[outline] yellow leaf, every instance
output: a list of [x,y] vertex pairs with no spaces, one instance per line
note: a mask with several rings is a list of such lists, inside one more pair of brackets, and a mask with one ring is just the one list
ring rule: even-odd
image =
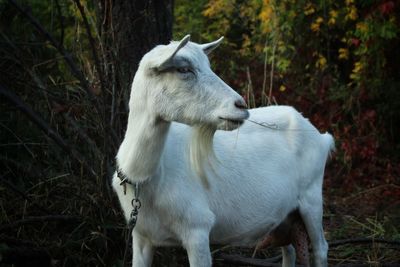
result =
[[264,0],[263,3],[260,14],[259,13],[259,18],[261,21],[261,27],[262,33],[267,33],[271,32],[271,27],[273,24],[274,15],[273,13],[272,4],[268,1],[270,0]]
[[323,19],[322,17],[318,17],[311,25],[310,27],[313,32],[319,32],[320,30],[320,26],[324,20]]
[[363,22],[360,22],[356,24],[356,29],[364,33],[368,31],[368,26],[367,24]]
[[316,63],[316,67],[320,68],[318,69],[323,69],[325,68],[327,64],[327,60],[326,59],[323,55],[319,55],[318,59]]
[[339,59],[342,59],[347,60],[349,57],[349,50],[346,48],[339,48]]
[[336,10],[332,10],[329,12],[330,16],[330,17],[328,21],[328,25],[332,26],[332,25],[336,24],[336,19],[338,16],[338,12]]
[[337,18],[338,16],[338,11],[334,10],[331,10],[329,13],[332,18]]
[[315,23],[312,23],[310,27],[313,32],[319,32],[320,30],[320,24],[313,22]]
[[313,5],[314,4],[309,3],[305,6],[304,10],[304,14],[307,15],[307,16],[312,14],[315,13],[315,9]]
[[345,19],[348,20],[355,20],[359,17],[358,16],[357,10],[355,6],[352,6],[349,8],[349,12],[346,14]]
[[355,62],[354,67],[352,71],[354,73],[359,73],[363,68],[363,67],[362,63],[358,61],[359,62]]

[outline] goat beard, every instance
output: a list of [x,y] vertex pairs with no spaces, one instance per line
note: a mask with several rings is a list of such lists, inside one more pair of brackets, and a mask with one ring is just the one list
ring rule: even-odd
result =
[[189,152],[190,166],[200,179],[203,185],[208,189],[210,185],[207,175],[207,170],[215,173],[212,163],[218,162],[213,148],[213,138],[216,131],[216,128],[210,125],[202,125],[200,126],[194,126],[192,129],[192,134],[191,139],[189,145]]

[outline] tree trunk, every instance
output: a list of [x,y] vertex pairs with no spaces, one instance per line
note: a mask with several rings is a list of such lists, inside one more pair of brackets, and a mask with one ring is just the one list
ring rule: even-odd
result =
[[101,28],[103,33],[110,37],[107,45],[112,53],[114,67],[116,68],[121,89],[130,88],[132,81],[140,60],[145,53],[158,44],[166,44],[171,40],[172,36],[173,8],[173,0],[136,0],[132,1],[120,0],[105,0],[101,2]]

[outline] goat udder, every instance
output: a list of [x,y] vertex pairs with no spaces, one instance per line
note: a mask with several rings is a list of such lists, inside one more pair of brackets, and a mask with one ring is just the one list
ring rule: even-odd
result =
[[272,247],[278,247],[287,246],[292,244],[294,246],[296,253],[296,261],[300,264],[305,266],[309,266],[309,239],[303,222],[301,220],[290,223],[283,222],[275,229],[261,241],[257,244],[256,249],[262,249]]

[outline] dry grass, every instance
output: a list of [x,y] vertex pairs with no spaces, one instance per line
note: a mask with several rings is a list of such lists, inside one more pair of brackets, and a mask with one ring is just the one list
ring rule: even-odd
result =
[[[0,231],[0,253],[18,248],[41,248],[51,256],[53,266],[121,266],[121,262],[124,243],[124,223],[114,194],[107,189],[101,190],[103,184],[100,179],[90,178],[86,176],[76,176],[66,173],[41,178],[34,182],[21,178],[21,181],[10,181],[17,189],[22,191],[25,195],[18,194],[5,183],[1,183],[0,189],[1,197],[0,207],[1,221],[1,229],[7,226],[11,226],[5,231]],[[389,240],[400,240],[400,232],[398,226],[400,221],[398,199],[386,198],[379,202],[371,200],[381,196],[381,189],[375,188],[358,192],[350,196],[342,197],[338,189],[326,190],[326,208],[324,220],[327,239],[331,241],[342,239],[365,238],[381,238]],[[348,244],[330,247],[329,256],[329,261],[331,265],[360,263],[370,266],[378,266],[384,263],[397,263],[400,256],[399,246],[372,242],[359,244]],[[154,266],[188,266],[185,252],[182,248],[160,248],[155,255]],[[253,249],[226,248],[214,247],[215,266],[229,266],[218,261],[218,253],[240,254],[246,257],[251,257]],[[76,219],[69,220],[51,220],[31,222],[26,220],[32,216],[50,215],[72,216]],[[262,250],[257,253],[257,258],[267,258],[275,256],[280,253],[279,249]],[[28,222],[12,226],[17,220],[25,220]],[[1,266],[16,266],[18,265],[4,264]],[[24,180],[23,187],[18,186]],[[46,266],[42,264],[29,266]]]

